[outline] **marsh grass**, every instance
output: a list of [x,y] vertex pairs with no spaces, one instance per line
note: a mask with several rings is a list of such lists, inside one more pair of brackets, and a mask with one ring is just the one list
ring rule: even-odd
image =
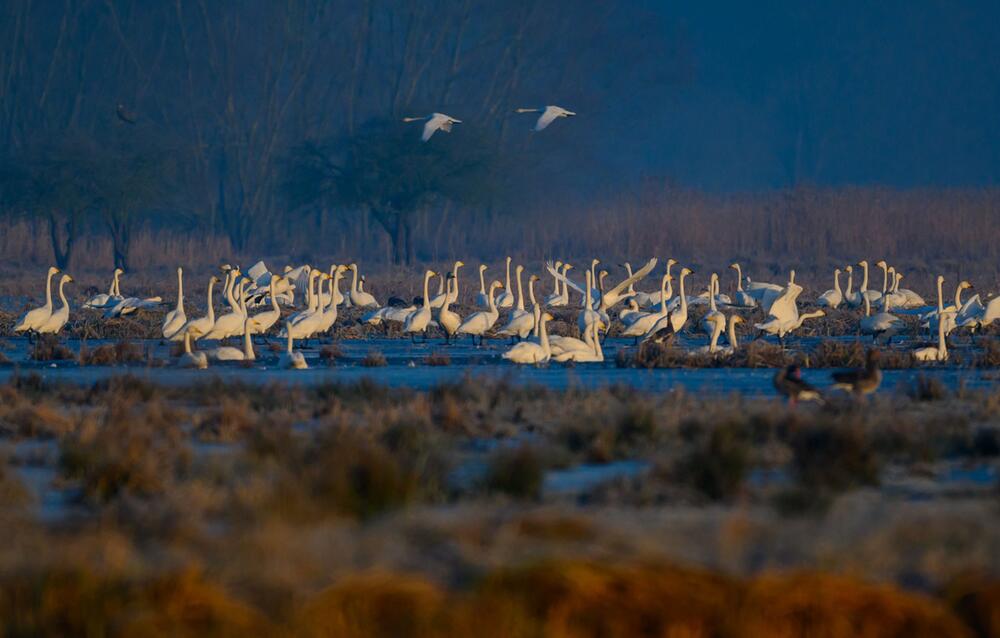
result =
[[39,335],[33,345],[29,356],[31,360],[40,361],[63,361],[76,359],[76,355],[72,350],[62,343],[57,335]]
[[[262,386],[214,380],[186,387],[160,386],[127,374],[86,387],[18,374],[0,386],[0,429],[11,441],[55,439],[57,480],[73,510],[56,524],[39,522],[11,463],[0,464],[0,497],[11,504],[0,513],[1,559],[17,566],[0,576],[0,631],[17,635],[130,630],[135,635],[321,635],[334,629],[337,635],[635,635],[714,631],[752,636],[825,631],[827,635],[962,635],[969,628],[989,627],[996,589],[990,576],[946,588],[951,576],[989,555],[995,535],[995,494],[903,503],[877,489],[887,467],[923,473],[936,462],[991,463],[1000,455],[1000,392],[963,392],[924,402],[901,393],[858,404],[789,407],[775,399],[732,397],[720,401],[686,393],[650,394],[627,387],[550,389],[468,379],[422,391],[388,388],[373,382]],[[650,469],[634,477],[582,488],[571,500],[544,493],[546,474],[553,469],[628,459],[646,461]],[[808,571],[844,561],[844,569],[888,580],[913,573],[946,593],[935,599],[856,579]],[[686,568],[654,558],[671,552],[719,567],[711,557],[745,544],[747,566],[726,575],[717,570]],[[788,480],[774,487],[747,479],[757,469],[780,470]],[[805,570],[741,578],[772,562]],[[484,471],[466,484],[452,479],[468,463]],[[855,535],[837,550],[830,543],[839,532]],[[948,542],[947,560],[940,559],[939,544]],[[918,518],[896,518],[921,507]],[[852,515],[847,503],[864,504]]]
[[377,350],[370,350],[360,362],[360,365],[364,367],[383,367],[387,365],[387,361],[383,353]]
[[89,366],[105,366],[144,362],[147,358],[142,349],[137,345],[129,341],[122,340],[112,344],[103,344],[93,349],[89,348],[85,343],[81,343],[79,358],[80,365]]
[[430,366],[447,366],[451,364],[451,358],[446,352],[434,351],[427,355],[424,359],[424,364]]

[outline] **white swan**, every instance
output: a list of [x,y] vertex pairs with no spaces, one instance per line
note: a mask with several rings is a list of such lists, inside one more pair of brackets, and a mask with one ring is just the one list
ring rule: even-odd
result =
[[277,323],[281,316],[281,312],[278,303],[278,288],[285,281],[283,277],[279,275],[273,275],[268,282],[269,297],[271,309],[247,317],[247,322],[251,335],[265,334],[269,330]]
[[858,307],[862,304],[862,296],[860,292],[853,290],[853,265],[846,265],[845,270],[848,276],[847,286],[843,296],[845,301],[849,306]]
[[488,309],[474,313],[465,318],[456,330],[456,334],[469,334],[475,346],[475,336],[480,336],[480,345],[482,345],[485,333],[491,329],[498,318],[499,313],[496,307],[494,296],[494,291],[503,286],[499,281],[495,280],[491,283],[487,292],[488,302]]
[[551,353],[546,323],[552,319],[552,315],[546,312],[540,315],[540,330],[539,343],[528,341],[523,341],[515,345],[501,355],[505,359],[514,363],[525,364],[534,364],[543,363],[549,360]]
[[643,341],[649,340],[655,337],[659,340],[670,334],[676,335],[682,330],[688,319],[688,301],[685,292],[685,278],[695,272],[684,266],[681,271],[679,279],[679,291],[680,301],[679,306],[667,315],[658,320],[643,337]]
[[[659,320],[667,315],[668,311],[668,303],[659,303],[660,309],[654,312],[642,313],[633,319],[623,332],[623,336],[629,336],[637,338],[645,335]],[[667,299],[666,287],[673,277],[668,272],[661,278],[661,284],[660,299]]]
[[[439,325],[444,332],[446,337],[446,342],[450,343],[451,338],[456,334],[458,328],[461,324],[462,320],[458,314],[450,310],[451,299],[449,294],[445,299],[444,303],[439,310],[437,320]],[[457,280],[454,273],[449,273],[446,285],[446,291],[452,288],[457,288]]]
[[476,298],[476,306],[485,309],[489,307],[489,297],[486,288],[484,274],[487,269],[486,264],[481,264],[478,269],[480,284],[480,290]]
[[[608,311],[620,302],[629,297],[628,289],[641,280],[653,270],[658,261],[655,257],[647,261],[645,265],[633,274],[630,266],[628,269],[628,277],[614,287],[609,290],[603,290],[603,277],[599,279],[599,286],[601,290],[598,307],[599,311],[606,316]],[[602,271],[603,275],[607,271]]]
[[[759,306],[765,314],[771,314],[771,306],[785,293],[787,286],[776,291],[770,288],[761,290],[761,294],[757,298]],[[794,269],[790,271],[788,285],[795,285],[795,279],[796,273]]]
[[44,323],[35,330],[40,334],[58,334],[68,321],[70,308],[64,293],[64,287],[66,283],[70,283],[74,281],[70,275],[64,273],[60,279],[58,292],[61,302],[61,306],[50,314]]
[[970,313],[958,322],[959,327],[969,328],[973,331],[987,327],[995,321],[1000,318],[1000,296],[996,296],[989,300],[986,305],[975,311]]
[[423,292],[422,305],[416,310],[407,316],[403,326],[403,333],[413,335],[417,333],[423,333],[426,339],[426,330],[432,319],[432,313],[429,294],[429,280],[437,274],[433,271],[429,269],[425,271],[423,286]]
[[602,324],[602,318],[600,313],[593,308],[592,295],[592,279],[590,271],[586,271],[585,275],[586,279],[586,286],[584,294],[584,306],[578,316],[578,327],[582,335],[589,331],[591,324],[596,322]]
[[[292,338],[307,339],[318,332],[323,320],[323,310],[319,306],[319,299],[318,294],[312,294],[310,305],[307,309],[289,317],[285,325],[292,325]],[[322,281],[329,278],[328,274],[314,271],[316,277],[311,277],[309,287],[311,292],[313,278],[317,279],[317,289]],[[285,336],[282,332],[278,336]]]
[[737,261],[728,266],[736,271],[737,281],[737,289],[735,293],[735,306],[743,308],[754,308],[758,305],[756,299],[745,291],[743,287],[742,272],[740,264]]
[[[939,319],[945,323],[944,327],[946,336],[950,334],[956,326],[957,318],[963,307],[961,296],[963,290],[973,288],[972,284],[966,280],[961,281],[956,288],[954,303],[947,306],[944,305],[942,288],[944,277],[939,275],[937,279],[938,297],[938,309],[925,314],[921,317],[924,321],[920,326],[934,332],[937,328]],[[945,314],[952,310],[955,314]]]
[[[918,308],[926,305],[925,300],[917,293],[909,289],[903,289],[899,288],[897,283],[895,290],[906,298],[906,302],[902,306],[906,308]],[[897,272],[900,278],[902,278],[902,273]]]
[[47,272],[46,285],[46,301],[44,305],[26,312],[15,324],[13,331],[16,333],[27,331],[35,331],[46,322],[52,313],[52,303],[51,284],[53,276],[59,272],[59,269],[55,267],[50,267]]
[[330,293],[328,296],[328,302],[325,309],[321,310],[321,314],[316,333],[321,334],[327,333],[334,325],[338,317],[337,296],[340,281],[344,273],[347,269],[346,266],[341,265],[333,268],[332,272],[332,276],[327,275],[330,282]]
[[350,268],[353,274],[351,290],[349,295],[352,305],[361,308],[369,308],[378,307],[379,305],[374,296],[360,288],[358,281],[358,267],[356,263],[351,263]]
[[[660,309],[659,305],[663,303],[666,298],[668,302],[673,295],[672,284],[668,283],[668,287],[665,292],[663,288],[649,293],[637,293],[636,298],[641,308],[650,308],[654,313]],[[671,275],[671,269],[677,263],[675,259],[669,258],[666,263],[666,275]],[[674,281],[672,276],[668,280],[668,282]]]
[[703,331],[707,334],[712,335],[717,329],[720,334],[725,330],[726,324],[726,318],[724,314],[717,309],[716,298],[718,291],[719,279],[718,274],[713,272],[710,277],[708,290],[710,309],[704,316],[700,325]]
[[[560,279],[553,273],[553,282],[554,286],[553,293],[543,298],[543,303],[548,306],[559,305],[562,296]],[[562,261],[557,260],[554,264],[554,267],[557,272],[560,272],[563,265]]]
[[[915,349],[912,354],[915,360],[923,362],[942,362],[948,360],[948,354],[945,336],[945,322],[939,320],[937,330],[938,338],[937,346],[928,346]],[[955,312],[946,310],[942,315],[946,316]]]
[[905,308],[908,300],[906,296],[898,291],[899,284],[904,275],[897,272],[892,266],[888,270],[889,274],[890,289],[887,293],[883,295],[882,303],[890,303],[892,307]]
[[114,268],[113,277],[107,294],[103,293],[98,294],[86,301],[82,306],[83,308],[96,309],[102,309],[113,306],[122,300],[119,290],[119,276],[125,272],[120,268]]
[[587,335],[587,343],[590,348],[580,349],[565,350],[558,354],[553,353],[552,358],[560,362],[572,361],[580,363],[595,362],[604,362],[604,354],[598,332],[598,328],[597,324],[592,324],[590,331]]
[[195,341],[211,331],[215,323],[215,315],[212,301],[213,289],[214,285],[219,282],[219,278],[213,275],[209,280],[207,293],[206,316],[194,319],[189,319],[172,340],[178,340],[183,339],[189,336]]
[[[557,281],[557,295],[551,295],[544,300],[544,305],[550,307],[566,307],[569,303],[569,288],[566,282],[568,281],[568,272],[574,267],[569,263],[563,263],[561,271],[557,266],[556,272],[549,271]],[[561,289],[558,288],[561,283]]]
[[784,347],[784,336],[801,327],[805,320],[825,316],[825,311],[818,310],[800,315],[797,308],[796,302],[803,289],[798,284],[790,283],[786,287],[784,293],[771,305],[769,317],[767,321],[755,324],[755,328],[764,332],[777,336]]
[[637,320],[648,313],[641,311],[634,297],[628,300],[627,306],[618,312],[618,318],[624,327],[629,327]]
[[542,113],[532,130],[536,132],[543,130],[558,118],[565,118],[575,116],[576,113],[555,105],[549,105],[542,108],[520,108],[516,109],[516,113]]
[[293,350],[293,328],[290,323],[286,322],[285,328],[286,342],[286,350],[279,359],[278,366],[284,369],[307,369],[308,366],[303,353]]
[[816,305],[821,307],[836,308],[843,302],[844,296],[841,288],[839,279],[841,271],[838,267],[834,272],[834,288],[823,293],[817,300]]
[[462,121],[441,113],[436,112],[427,116],[421,117],[407,117],[403,118],[403,122],[426,121],[421,138],[423,142],[427,142],[433,135],[436,131],[440,130],[450,134],[453,124],[462,122]]
[[716,354],[725,355],[725,356],[732,355],[739,347],[736,331],[736,325],[744,321],[742,317],[734,314],[729,318],[729,322],[727,334],[727,338],[728,342],[727,346],[717,347]]
[[875,340],[884,335],[887,339],[887,344],[891,341],[892,337],[897,333],[905,329],[905,323],[900,319],[890,313],[891,309],[891,304],[886,304],[884,310],[875,314],[871,314],[871,304],[867,295],[863,299],[865,310],[865,316],[861,318],[859,323],[860,329],[863,334],[871,334]]
[[713,315],[707,315],[702,324],[702,328],[710,335],[710,341],[708,345],[693,349],[689,354],[715,354],[718,350],[718,340],[725,328],[726,324],[725,316],[720,313]]
[[208,366],[208,359],[205,352],[197,351],[192,351],[191,340],[192,334],[185,330],[183,338],[184,346],[184,352],[179,358],[176,366],[184,368],[206,369]]
[[[431,299],[430,305],[434,310],[442,307],[446,299],[451,303],[456,303],[458,296],[458,270],[465,265],[463,261],[456,261],[451,272],[452,277],[447,278],[442,275],[442,282],[444,285],[444,292],[437,295]],[[455,285],[453,292],[450,283],[450,279],[454,279]]]
[[[515,336],[523,340],[534,330],[534,312],[525,310],[525,304],[522,285],[523,265],[518,265],[516,269],[517,295],[517,301],[516,308],[511,314],[506,325],[498,333],[507,336]],[[529,293],[532,303],[535,303],[533,290],[534,282],[538,277],[533,275],[529,279]]]
[[184,305],[183,282],[183,269],[179,266],[177,269],[178,287],[176,308],[165,314],[161,331],[164,338],[170,340],[177,334],[187,321]]
[[[242,301],[244,297],[242,293],[244,284],[241,279],[235,286],[231,286],[227,297],[231,311],[218,316],[211,330],[201,338],[211,340],[218,340],[243,334],[246,319],[246,315]],[[239,279],[234,274],[233,279]]]
[[506,259],[506,273],[505,277],[504,291],[497,296],[496,301],[497,308],[511,308],[514,304],[514,297],[512,289],[511,270],[511,263],[512,259],[509,255]]
[[252,330],[249,319],[244,322],[243,339],[243,345],[242,349],[231,346],[221,346],[206,352],[209,359],[220,361],[254,361],[256,358],[252,343]]
[[868,289],[869,277],[869,265],[866,259],[857,263],[863,268],[863,278],[861,286],[859,290],[860,294],[868,299],[870,303],[876,303],[881,297],[881,293],[878,291]]

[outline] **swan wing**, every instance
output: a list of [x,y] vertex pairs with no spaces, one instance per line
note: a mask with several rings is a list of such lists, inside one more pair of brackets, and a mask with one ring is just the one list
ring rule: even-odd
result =
[[654,269],[658,261],[655,257],[649,260],[643,267],[633,273],[633,275],[621,282],[609,291],[605,292],[604,297],[613,301],[609,305],[618,302],[618,297],[623,290],[636,283],[647,275]]
[[586,294],[582,286],[578,285],[561,273],[556,270],[552,262],[546,262],[545,266],[547,270],[552,276],[561,281],[577,292],[582,295]]

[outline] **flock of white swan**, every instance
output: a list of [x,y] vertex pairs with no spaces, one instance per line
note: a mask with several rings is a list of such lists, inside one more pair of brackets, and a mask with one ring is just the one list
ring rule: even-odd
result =
[[[957,328],[980,329],[1000,318],[1000,296],[983,303],[978,294],[964,301],[961,294],[973,286],[961,280],[948,304],[944,298],[944,277],[937,276],[937,305],[929,305],[914,291],[899,287],[904,275],[882,260],[875,265],[882,273],[881,290],[869,287],[869,262],[860,261],[860,285],[855,289],[855,267],[834,271],[833,288],[819,295],[811,312],[799,312],[799,297],[803,290],[791,270],[787,283],[752,282],[737,263],[731,264],[736,283],[734,295],[720,294],[720,275],[711,272],[705,292],[689,296],[686,283],[693,270],[680,266],[675,279],[676,260],[668,259],[657,290],[643,291],[635,287],[658,266],[652,258],[635,271],[625,262],[626,277],[612,286],[598,259],[590,260],[581,283],[569,275],[574,265],[558,261],[544,263],[544,271],[551,280],[551,293],[543,296],[537,285],[542,277],[529,275],[525,294],[523,265],[513,266],[508,256],[504,282],[493,280],[487,286],[486,265],[478,266],[477,309],[463,317],[456,310],[460,292],[460,260],[447,273],[423,272],[422,295],[409,303],[393,297],[383,306],[364,286],[357,264],[331,266],[328,271],[302,266],[273,273],[260,261],[244,274],[239,267],[225,266],[208,280],[204,315],[189,317],[185,311],[183,269],[177,268],[177,303],[162,318],[162,337],[184,343],[179,366],[205,368],[209,360],[234,361],[254,360],[253,337],[273,333],[284,340],[286,347],[278,362],[282,368],[300,369],[308,367],[302,352],[295,350],[294,342],[328,334],[338,320],[338,308],[353,307],[365,310],[359,321],[372,326],[396,324],[413,339],[435,326],[448,341],[468,335],[474,345],[491,336],[518,340],[501,357],[518,364],[538,364],[550,361],[603,362],[602,333],[607,333],[615,320],[621,323],[621,334],[639,341],[667,341],[683,331],[706,333],[709,343],[690,352],[724,357],[738,350],[737,325],[747,320],[739,313],[760,315],[752,327],[783,340],[806,322],[842,305],[863,309],[857,332],[887,341],[908,328],[898,314],[918,315],[922,327],[937,335],[937,343],[913,349],[912,356],[919,361],[945,361],[948,357],[946,337]],[[24,314],[14,326],[15,333],[58,334],[69,321],[70,309],[64,287],[74,279],[54,267],[48,269],[45,286],[45,304]],[[119,287],[123,270],[115,269],[109,290],[84,302],[83,309],[111,318],[167,305],[159,298],[124,297]],[[549,334],[550,309],[570,307],[578,302],[579,338]],[[217,342],[229,338],[242,338],[242,347],[221,345],[207,350],[195,350],[195,342]],[[709,306],[699,322],[689,321],[689,306]],[[222,283],[220,308],[217,313],[213,292]],[[59,307],[54,307],[52,289],[57,274]],[[341,289],[346,274],[351,273],[347,293]],[[841,288],[841,278],[846,272],[846,287]]]

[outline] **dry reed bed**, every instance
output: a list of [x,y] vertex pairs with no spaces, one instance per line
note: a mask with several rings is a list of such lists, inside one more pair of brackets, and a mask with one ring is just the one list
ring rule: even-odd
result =
[[[0,549],[0,628],[12,634],[215,635],[409,635],[586,636],[705,632],[716,635],[911,635],[960,636],[997,630],[997,493],[917,505],[884,503],[901,518],[845,511],[855,494],[870,493],[890,465],[925,474],[939,460],[995,464],[1000,451],[1000,394],[932,392],[919,388],[860,407],[849,403],[793,410],[769,400],[706,400],[683,393],[651,396],[622,386],[588,393],[465,381],[424,392],[390,389],[368,382],[314,387],[250,386],[212,381],[193,387],[161,387],[125,376],[87,387],[47,383],[29,374],[0,387],[0,432],[8,443],[8,462],[0,464],[0,530],[7,541]],[[56,524],[40,522],[17,470],[20,442],[52,440],[57,486],[67,490],[70,508]],[[649,473],[585,489],[569,502],[542,489],[546,470],[625,459],[649,462]],[[751,575],[761,553],[799,551],[798,572],[747,578],[675,564],[669,552],[683,544],[695,555],[718,542],[720,554],[708,564]],[[831,558],[829,545],[816,542],[817,532],[853,534],[844,564],[883,581],[921,573],[929,595],[912,594],[854,576],[817,573]],[[754,485],[749,473],[756,469],[784,470],[791,480],[775,487]],[[675,510],[712,522],[709,528],[671,527]],[[456,480],[456,470],[471,464],[485,469],[476,479]],[[898,535],[917,526],[922,534]]]

